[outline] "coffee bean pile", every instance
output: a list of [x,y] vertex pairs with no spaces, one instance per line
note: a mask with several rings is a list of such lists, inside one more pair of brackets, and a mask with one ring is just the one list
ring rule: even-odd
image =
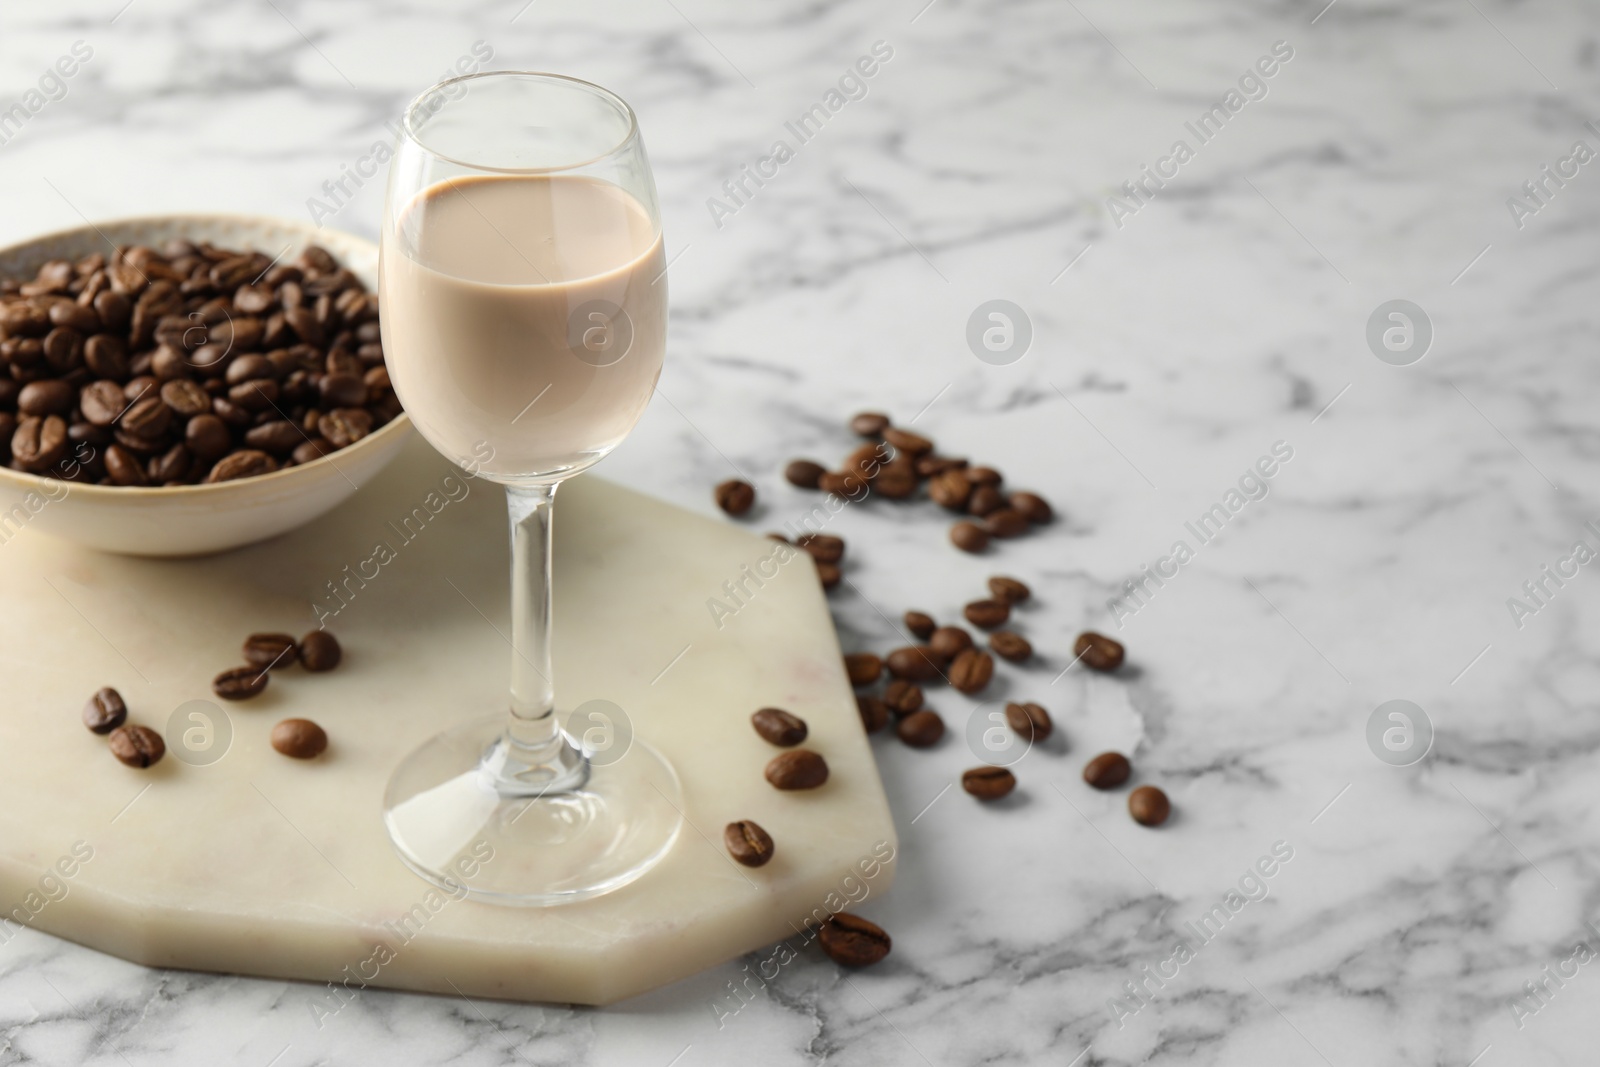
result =
[[[213,693],[225,700],[242,700],[259,695],[266,688],[269,672],[299,662],[307,671],[319,672],[333,669],[343,657],[338,640],[324,630],[311,631],[298,642],[288,635],[277,633],[256,633],[247,638],[242,648],[247,664],[221,672],[212,682]],[[160,734],[147,726],[126,724],[128,711],[125,701],[116,689],[106,686],[92,695],[83,707],[82,720],[90,731],[108,736],[112,754],[126,765],[143,769],[161,760],[167,748]],[[271,733],[271,744],[277,751],[292,758],[311,759],[325,751],[329,740],[322,728],[310,720],[293,718],[278,722]]]
[[276,263],[266,255],[173,239],[157,249],[130,245],[75,261],[48,261],[30,281],[0,280],[0,461],[17,470],[60,479],[116,486],[181,486],[247,478],[306,463],[355,443],[402,412],[384,364],[377,297],[324,249],[311,245],[292,263]]
[[[973,466],[964,458],[940,456],[929,438],[894,426],[885,414],[865,411],[851,419],[850,430],[868,440],[848,455],[839,470],[831,470],[810,459],[795,459],[785,468],[785,479],[795,487],[820,490],[855,500],[874,493],[893,500],[915,500],[921,491],[943,508],[968,516],[952,526],[949,539],[961,550],[974,553],[983,552],[994,538],[1014,538],[1027,532],[1031,526],[1051,522],[1054,510],[1039,494],[1004,490],[1003,474],[991,467]],[[754,489],[742,482],[718,486],[718,501],[729,486],[739,484],[754,498]]]

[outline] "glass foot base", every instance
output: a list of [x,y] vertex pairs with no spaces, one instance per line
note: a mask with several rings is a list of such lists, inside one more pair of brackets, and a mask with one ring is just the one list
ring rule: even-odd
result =
[[454,897],[511,905],[548,906],[590,899],[621,888],[644,874],[668,853],[683,823],[681,786],[670,764],[655,750],[635,739],[621,760],[590,765],[587,780],[578,788],[536,796],[501,794],[484,768],[487,755],[499,744],[508,719],[503,712],[469,721],[433,738],[406,757],[390,778],[384,800],[385,825],[397,852],[413,871]]

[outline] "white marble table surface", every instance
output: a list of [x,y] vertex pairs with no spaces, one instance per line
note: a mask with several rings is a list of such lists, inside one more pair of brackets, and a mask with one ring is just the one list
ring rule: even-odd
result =
[[[328,224],[375,235],[382,174],[332,199],[322,185],[360,168],[405,100],[483,42],[497,67],[557,69],[611,85],[637,106],[657,172],[673,263],[672,346],[659,397],[602,474],[713,514],[709,486],[739,470],[761,487],[764,529],[798,515],[811,499],[780,480],[789,457],[844,455],[848,414],[874,406],[1054,499],[1062,520],[983,559],[954,552],[932,504],[851,506],[836,521],[852,562],[833,600],[845,649],[888,650],[906,607],[950,617],[998,571],[1031,581],[1038,603],[1020,617],[1045,662],[1003,672],[992,692],[1045,703],[1067,743],[1024,758],[1016,800],[986,809],[948,783],[974,761],[959,735],[973,702],[939,689],[932,700],[956,729],[931,753],[875,741],[902,842],[898,884],[859,908],[895,937],[887,963],[849,976],[810,949],[734,1016],[714,1008],[751,957],[604,1011],[370,992],[318,1029],[307,984],[147,970],[23,929],[0,946],[0,1063],[117,1064],[915,1064],[1513,1065],[1594,1063],[1600,917],[1600,673],[1594,653],[1600,580],[1585,566],[1516,619],[1507,600],[1597,535],[1600,389],[1593,312],[1600,169],[1568,161],[1578,140],[1597,151],[1597,9],[1545,0],[1319,0],[1226,4],[919,0],[754,4],[692,0],[307,3],[303,0],[59,0],[0,8],[0,113],[78,40],[93,50],[58,98],[0,133],[0,240],[123,214],[189,210],[308,214],[322,197]],[[707,204],[881,40],[894,55],[763,188],[718,220]],[[1116,629],[1107,600],[1183,538],[1196,554],[1121,624],[1133,669],[1114,679],[1064,669],[1079,628]],[[1115,746],[1175,801],[1174,821],[1151,832],[1077,778],[1088,755]],[[1172,957],[1174,942],[1278,844],[1291,854],[1217,933],[1142,1002],[1114,1001]],[[1437,731],[1424,761],[1397,769],[1368,749],[1368,715],[1392,697],[1417,702]],[[1425,358],[1409,367],[1381,363],[1365,340],[1373,309],[1400,297],[1422,306],[1437,333]],[[964,341],[969,314],[993,297],[1026,309],[1032,349],[1009,366],[980,363]],[[1294,457],[1204,546],[1187,529],[1279,441]],[[1291,52],[1204,144],[1187,129],[1279,43]],[[1196,151],[1153,198],[1109,200],[1182,139]]]

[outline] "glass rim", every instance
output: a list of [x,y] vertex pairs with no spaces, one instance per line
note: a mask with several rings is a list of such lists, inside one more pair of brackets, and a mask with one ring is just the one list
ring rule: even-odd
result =
[[[421,92],[407,106],[400,126],[404,136],[421,150],[438,159],[474,170],[507,174],[548,174],[580,169],[616,155],[628,148],[640,136],[637,117],[630,105],[616,93],[591,81],[552,72],[532,70],[497,70],[477,72],[445,78]],[[566,83],[580,88],[616,106],[628,120],[628,130],[617,143],[603,152],[583,160],[558,166],[528,167],[509,167],[488,165],[454,157],[429,146],[413,123],[414,116],[426,100],[450,86],[482,79],[508,77],[529,78]]]

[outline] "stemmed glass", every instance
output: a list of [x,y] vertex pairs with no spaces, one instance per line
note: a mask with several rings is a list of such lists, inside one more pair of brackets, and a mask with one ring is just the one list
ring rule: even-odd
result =
[[384,797],[385,822],[394,846],[414,872],[457,895],[510,904],[550,905],[594,897],[632,882],[667,854],[682,824],[680,787],[669,763],[635,739],[622,759],[592,759],[557,723],[550,654],[552,502],[557,485],[603,458],[632,430],[653,393],[665,351],[667,279],[655,186],[635,116],[619,96],[588,82],[541,72],[488,72],[442,81],[410,104],[391,166],[381,236],[382,334],[392,384],[421,435],[448,459],[506,488],[511,529],[511,669],[508,711],[474,718],[429,740],[396,768]]

